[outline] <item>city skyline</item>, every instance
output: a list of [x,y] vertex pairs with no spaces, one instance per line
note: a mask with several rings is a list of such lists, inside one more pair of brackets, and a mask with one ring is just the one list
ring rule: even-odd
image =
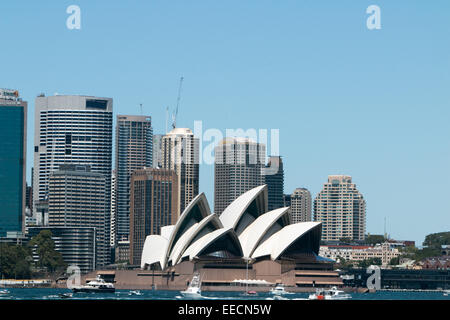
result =
[[[449,205],[436,199],[444,199],[448,189],[446,182],[450,176],[448,164],[450,158],[447,122],[449,109],[447,44],[435,40],[446,36],[446,29],[442,7],[428,7],[424,4],[392,3],[377,1],[383,13],[383,29],[375,31],[365,29],[367,3],[338,5],[328,1],[326,6],[311,4],[308,8],[290,1],[270,10],[267,4],[244,4],[233,1],[227,4],[210,4],[200,1],[190,4],[145,4],[131,8],[119,3],[104,11],[105,2],[79,1],[82,12],[82,30],[72,31],[65,28],[67,2],[57,5],[46,2],[39,3],[40,15],[35,14],[37,4],[23,6],[19,2],[1,4],[0,28],[11,30],[11,36],[30,46],[39,46],[42,50],[30,56],[6,48],[0,55],[8,63],[3,70],[2,87],[18,88],[24,101],[29,101],[27,155],[33,154],[32,145],[34,99],[40,92],[91,95],[114,98],[114,114],[140,114],[139,104],[143,102],[143,113],[152,116],[155,133],[164,133],[166,106],[175,107],[177,83],[180,74],[186,78],[177,126],[193,128],[193,120],[203,120],[206,128],[280,128],[280,154],[285,161],[285,193],[291,193],[296,187],[307,187],[315,197],[327,175],[344,174],[354,177],[367,202],[367,232],[382,234],[386,216],[389,233],[397,239],[413,238],[420,245],[426,234],[449,229],[448,215]],[[211,200],[213,192],[213,165],[202,165],[200,169],[200,192],[205,191]],[[93,44],[111,47],[109,52],[90,52],[90,60],[80,48]],[[137,17],[126,25],[120,23],[120,14]],[[30,176],[32,157],[27,156],[27,181],[31,182]],[[58,40],[41,47],[42,36]],[[163,20],[168,16],[177,23],[175,28]],[[124,49],[118,47],[126,37],[128,44]],[[195,22],[190,16],[201,16],[203,20]],[[233,24],[227,23],[233,15]]]

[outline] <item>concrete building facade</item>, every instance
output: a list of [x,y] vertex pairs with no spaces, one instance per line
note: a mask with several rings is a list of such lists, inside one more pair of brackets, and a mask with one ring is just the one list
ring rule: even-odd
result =
[[323,222],[322,235],[322,241],[338,241],[343,238],[354,240],[362,240],[365,238],[366,220],[366,203],[361,193],[357,190],[356,186],[352,181],[352,177],[345,175],[330,175],[321,192],[316,197],[314,201],[314,220]]
[[236,199],[241,195],[250,190],[265,183],[263,172],[265,165],[266,145],[258,143],[246,138],[224,138],[215,149],[215,166],[214,181],[215,185],[214,194],[214,212],[219,215]]
[[312,221],[312,203],[311,194],[308,189],[304,188],[296,188],[290,197],[290,212],[292,224],[293,223]]
[[191,130],[187,128],[175,128],[163,137],[161,142],[162,162],[162,168],[168,170],[174,170],[178,178],[178,186],[177,190],[178,194],[178,201],[177,199],[178,210],[177,215],[180,215],[186,207],[199,192],[199,142],[198,138],[195,138]]

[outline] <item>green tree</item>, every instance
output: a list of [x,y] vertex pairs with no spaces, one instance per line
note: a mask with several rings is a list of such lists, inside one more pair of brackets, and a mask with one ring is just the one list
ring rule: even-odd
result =
[[337,259],[339,262],[337,264],[338,268],[343,269],[341,270],[346,270],[350,269],[353,265],[352,261],[346,259],[340,256],[338,256]]
[[450,244],[450,232],[442,232],[438,233],[430,234],[425,237],[425,241],[423,242],[423,246],[425,246],[429,248],[436,249],[440,250],[442,245],[446,245]]
[[378,266],[382,264],[382,260],[379,258],[371,258],[363,260],[358,263],[358,267],[363,268],[367,268],[372,265],[378,265]]
[[62,257],[61,253],[55,250],[54,242],[52,238],[52,234],[50,230],[42,230],[39,234],[32,238],[29,244],[30,248],[35,249],[37,254],[39,257],[38,266],[47,270],[47,271],[52,273],[56,271],[65,269],[66,265]]
[[389,263],[389,265],[399,265],[400,261],[399,257],[395,257],[391,259]]
[[31,277],[31,263],[32,259],[30,250],[26,247],[20,245],[8,244],[0,244],[0,278],[6,278],[27,279]]

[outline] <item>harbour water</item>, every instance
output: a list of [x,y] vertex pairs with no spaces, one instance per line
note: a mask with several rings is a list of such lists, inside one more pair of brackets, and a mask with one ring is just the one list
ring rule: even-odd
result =
[[[77,293],[68,298],[64,298],[59,295],[64,294],[73,292],[68,289],[20,288],[8,288],[9,293],[5,295],[0,295],[0,301],[3,300],[182,300],[184,299],[178,291],[146,290],[140,290],[141,295],[135,295],[131,294],[130,290],[118,290],[114,293]],[[352,300],[446,300],[450,301],[450,296],[444,296],[443,292],[386,292],[364,293],[352,293]],[[274,296],[268,292],[260,293],[256,295],[246,296],[239,292],[215,292],[210,291],[206,292],[202,292],[203,299],[208,300],[272,300]],[[283,297],[283,300],[304,299],[308,297],[309,293],[295,293]]]

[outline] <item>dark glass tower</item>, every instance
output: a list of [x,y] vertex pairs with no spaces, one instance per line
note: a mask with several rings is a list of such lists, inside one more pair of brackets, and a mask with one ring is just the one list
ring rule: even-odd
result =
[[278,170],[273,174],[265,174],[265,183],[268,187],[268,211],[273,210],[284,206],[284,173],[283,164],[282,160],[280,156],[270,156],[268,164],[266,167],[266,173],[274,173],[270,171],[275,170],[278,166]]
[[27,103],[21,100],[17,91],[13,90],[0,89],[0,191],[0,237],[6,236],[6,232],[24,232],[24,226],[25,204],[26,180],[26,169],[25,165],[26,159],[26,133]]

